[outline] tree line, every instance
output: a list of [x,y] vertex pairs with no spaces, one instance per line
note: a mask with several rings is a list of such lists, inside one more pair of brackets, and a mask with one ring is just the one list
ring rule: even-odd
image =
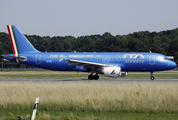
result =
[[[168,56],[174,56],[175,60],[175,61],[178,65],[178,28],[176,28],[176,29],[158,32],[155,32],[143,31],[131,33],[127,35],[119,35],[113,36],[111,33],[107,32],[102,35],[89,35],[77,37],[78,38],[71,36],[63,36],[65,37],[57,36],[52,37],[48,36],[44,36],[42,37],[38,35],[25,35],[26,37],[32,44],[37,50],[44,52],[44,51],[51,52],[73,52],[74,50],[78,52],[147,52],[151,51],[156,53],[160,53]],[[0,32],[0,54],[6,54],[13,53],[12,50],[10,41],[8,33]],[[6,67],[10,67],[14,63],[6,63]],[[17,66],[19,65],[14,65]]]

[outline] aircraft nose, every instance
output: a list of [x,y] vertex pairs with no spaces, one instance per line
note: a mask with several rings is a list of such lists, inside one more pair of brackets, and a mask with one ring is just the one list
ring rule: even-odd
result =
[[172,60],[169,64],[169,68],[170,67],[173,69],[177,67],[177,64],[174,62]]

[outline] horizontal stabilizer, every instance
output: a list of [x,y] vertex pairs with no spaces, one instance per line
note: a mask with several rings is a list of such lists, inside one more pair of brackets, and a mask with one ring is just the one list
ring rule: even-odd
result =
[[4,58],[3,61],[6,61],[4,62],[8,61],[10,61]]
[[23,56],[18,57],[16,56],[2,55],[5,57],[14,58],[19,60],[20,61],[26,61],[27,59],[27,57]]
[[2,61],[10,61],[6,59],[5,60],[4,55],[0,55],[1,62]]

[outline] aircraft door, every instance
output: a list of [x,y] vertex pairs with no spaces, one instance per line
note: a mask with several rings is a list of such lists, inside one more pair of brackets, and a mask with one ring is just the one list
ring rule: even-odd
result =
[[41,64],[41,54],[36,54],[35,63],[37,64]]
[[105,61],[105,57],[104,58],[103,56],[102,61],[104,64],[106,60]]
[[155,55],[150,55],[149,58],[149,63],[150,65],[154,65],[155,63]]

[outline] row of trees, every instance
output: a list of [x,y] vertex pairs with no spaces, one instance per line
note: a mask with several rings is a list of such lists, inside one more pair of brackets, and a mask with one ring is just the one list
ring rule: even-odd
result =
[[[75,50],[78,52],[148,52],[150,51],[163,54],[166,55],[171,55],[175,57],[175,60],[177,64],[178,62],[178,28],[176,29],[158,32],[152,32],[146,31],[136,32],[131,34],[125,35],[118,35],[114,36],[110,33],[107,32],[102,35],[98,35],[82,36],[76,38],[72,36],[64,36],[66,37],[54,36],[55,37],[43,36],[43,37],[36,35],[25,35],[27,38],[37,50],[41,51],[56,52],[72,52]],[[9,35],[6,33],[1,32],[0,35],[0,54],[5,54],[12,53],[11,43],[10,42]]]

